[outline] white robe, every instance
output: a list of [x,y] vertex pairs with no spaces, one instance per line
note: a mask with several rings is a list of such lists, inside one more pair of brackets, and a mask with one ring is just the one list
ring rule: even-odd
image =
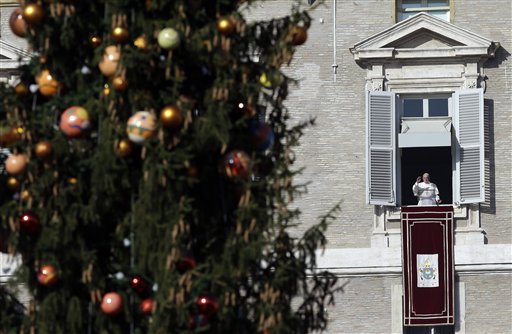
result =
[[439,192],[437,186],[433,183],[427,183],[423,182],[417,183],[417,182],[413,185],[412,189],[415,196],[418,197],[418,206],[431,206],[436,205],[440,201]]

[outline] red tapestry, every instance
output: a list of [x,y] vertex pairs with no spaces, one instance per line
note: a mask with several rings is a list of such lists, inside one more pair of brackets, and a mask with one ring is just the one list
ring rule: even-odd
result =
[[419,206],[417,207],[401,207],[403,281],[404,293],[403,303],[404,319],[404,326],[454,325],[454,270],[453,247],[453,208],[449,206]]

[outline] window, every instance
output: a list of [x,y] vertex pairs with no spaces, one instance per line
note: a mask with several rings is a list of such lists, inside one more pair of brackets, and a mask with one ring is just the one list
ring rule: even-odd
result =
[[449,22],[450,20],[450,0],[396,0],[396,16],[397,22],[402,21],[421,12],[426,12],[431,15],[439,18]]
[[443,117],[450,116],[449,97],[438,96],[422,97],[406,96],[401,98],[402,108],[402,117],[421,117],[425,118],[430,117]]
[[[411,113],[420,114],[417,110],[421,107],[421,115],[443,113],[450,109],[446,105],[453,104],[453,117],[445,117],[455,136],[447,135],[448,142],[438,142],[440,134],[420,131],[414,134],[414,145],[399,145],[400,100],[399,95],[388,91],[367,92],[367,200],[369,204],[391,206],[410,204],[411,200],[401,195],[406,191],[410,192],[410,185],[402,185],[402,181],[411,183],[423,168],[429,168],[443,184],[444,204],[451,200],[456,203],[466,204],[484,202],[484,178],[483,89],[458,90],[449,98],[419,99],[414,97],[410,103]],[[423,119],[410,123],[430,123],[422,125],[435,130],[435,124],[440,121],[444,122],[443,118]],[[429,157],[422,167],[414,165],[424,157]],[[407,180],[402,180],[402,176],[411,173]],[[441,105],[439,109],[432,108]]]

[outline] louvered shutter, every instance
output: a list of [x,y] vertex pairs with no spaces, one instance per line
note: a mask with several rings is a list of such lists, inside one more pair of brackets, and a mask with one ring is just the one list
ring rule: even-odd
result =
[[485,199],[484,176],[484,132],[483,109],[483,89],[475,89],[458,91],[454,93],[454,122],[455,134],[457,139],[456,176],[456,182],[457,188],[455,194],[455,201],[462,204],[483,202]]
[[396,127],[395,94],[391,92],[367,92],[366,116],[367,124],[367,169],[366,173],[367,185],[367,202],[370,204],[391,206],[396,204],[396,136],[397,138]]

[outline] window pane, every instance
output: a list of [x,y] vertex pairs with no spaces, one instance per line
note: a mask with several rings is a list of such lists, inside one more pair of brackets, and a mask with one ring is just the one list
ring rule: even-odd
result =
[[428,100],[429,106],[429,115],[430,117],[443,116],[448,116],[448,99],[438,98],[436,99],[430,99]]
[[420,8],[421,6],[421,0],[402,0],[401,8]]
[[404,117],[423,117],[423,100],[421,99],[404,99],[403,102],[403,107]]
[[428,7],[440,7],[445,6],[445,7],[449,6],[449,0],[429,0],[427,4]]
[[413,16],[419,13],[417,12],[403,12],[399,13],[399,21],[402,21],[408,19],[408,18]]
[[444,20],[449,21],[449,14],[448,16],[449,11],[443,10],[439,10],[441,11],[428,11],[429,14],[433,16]]

